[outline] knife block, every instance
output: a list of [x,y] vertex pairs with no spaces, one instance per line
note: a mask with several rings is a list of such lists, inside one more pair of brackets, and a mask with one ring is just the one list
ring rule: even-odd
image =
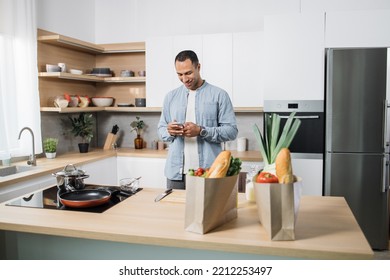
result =
[[112,149],[112,146],[115,142],[117,138],[117,135],[112,133],[108,133],[103,149],[105,150]]

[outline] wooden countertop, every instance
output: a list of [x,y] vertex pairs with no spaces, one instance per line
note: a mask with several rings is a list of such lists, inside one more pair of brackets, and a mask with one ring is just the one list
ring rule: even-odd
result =
[[[80,165],[115,156],[132,157],[159,158],[166,158],[167,154],[167,150],[138,149],[130,148],[121,148],[117,150],[112,150],[94,149],[87,153],[83,153],[75,152],[59,155],[54,159],[49,159],[42,157],[37,159],[37,166],[31,168],[31,170],[8,176],[0,177],[0,188],[3,187],[35,178],[41,176],[53,173],[62,169],[68,164],[72,163],[73,164]],[[242,152],[232,151],[232,155],[239,158],[244,161],[263,161],[259,151],[250,151]],[[26,160],[20,162],[14,163],[11,165],[22,166],[27,166]],[[0,168],[4,168],[4,166],[0,166]]]
[[321,259],[369,259],[373,258],[373,253],[343,197],[302,197],[296,228],[296,241],[269,241],[265,231],[258,221],[256,205],[246,201],[243,194],[239,194],[238,213],[238,218],[204,235],[184,231],[185,191],[177,190],[160,202],[155,204],[154,199],[163,189],[146,189],[101,214],[6,206],[0,203],[0,229],[5,230],[81,238],[140,244],[232,252],[298,258]]

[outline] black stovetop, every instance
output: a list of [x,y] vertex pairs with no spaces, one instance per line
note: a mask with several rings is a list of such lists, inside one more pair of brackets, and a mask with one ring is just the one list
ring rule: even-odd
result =
[[[12,201],[6,204],[8,206],[25,207],[47,209],[59,210],[78,211],[85,212],[102,213],[117,204],[124,200],[133,195],[133,194],[121,191],[118,186],[87,185],[85,187],[85,189],[105,189],[111,192],[110,200],[106,203],[98,206],[85,208],[75,208],[67,207],[63,205],[57,200],[58,186],[53,186],[45,190],[36,192],[32,194]],[[138,188],[137,192],[142,190],[142,188]]]

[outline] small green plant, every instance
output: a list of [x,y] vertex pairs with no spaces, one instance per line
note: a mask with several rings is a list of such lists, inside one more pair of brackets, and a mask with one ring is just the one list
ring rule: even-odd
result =
[[72,127],[71,134],[72,132],[75,137],[80,136],[82,139],[82,143],[89,143],[91,140],[93,136],[93,128],[94,122],[92,114],[86,114],[83,112],[77,117],[73,118],[69,116],[69,120],[71,121]]
[[134,131],[136,131],[137,135],[141,135],[140,134],[143,128],[145,128],[146,125],[143,120],[139,119],[141,118],[137,116],[135,121],[131,122],[130,126],[132,127],[131,132]]
[[56,138],[45,138],[43,144],[45,153],[55,153],[57,149],[58,139]]

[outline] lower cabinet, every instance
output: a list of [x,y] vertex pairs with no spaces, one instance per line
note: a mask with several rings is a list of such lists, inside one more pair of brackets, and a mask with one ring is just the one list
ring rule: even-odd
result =
[[302,178],[302,195],[318,196],[322,196],[323,188],[323,159],[294,159],[293,157],[292,161],[293,173],[297,176]]
[[34,192],[40,189],[54,185],[56,185],[56,178],[51,175],[43,175],[43,176],[27,180],[28,181],[23,181],[4,187],[0,188],[0,203],[7,201],[26,194]]
[[166,178],[164,175],[164,171],[166,159],[164,158],[152,158],[130,157],[125,157],[117,156],[117,174],[118,184],[120,179],[125,178],[133,177],[137,177],[141,176],[140,183],[140,187],[155,188],[166,188]]

